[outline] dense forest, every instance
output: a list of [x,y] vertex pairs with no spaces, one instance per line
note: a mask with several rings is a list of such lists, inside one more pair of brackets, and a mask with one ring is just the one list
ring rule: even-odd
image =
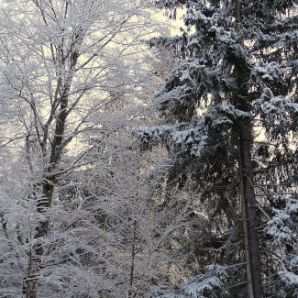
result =
[[272,298],[298,298],[298,0],[0,0],[0,298]]

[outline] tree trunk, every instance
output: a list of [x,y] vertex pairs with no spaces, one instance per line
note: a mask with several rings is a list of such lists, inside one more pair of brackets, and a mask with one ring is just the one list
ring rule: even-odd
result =
[[[246,253],[247,273],[247,293],[249,298],[262,298],[263,294],[261,272],[261,262],[257,228],[256,201],[253,183],[253,173],[251,153],[253,136],[252,133],[252,125],[250,119],[245,119],[240,122],[239,129],[239,162],[241,174],[240,188],[242,193],[242,215],[244,234],[244,241]],[[250,77],[250,70],[244,58],[232,55],[231,59],[234,60],[235,70],[234,72],[237,79],[238,93],[234,95],[235,99],[234,105],[242,111],[250,111],[248,91],[245,86]],[[236,32],[240,32],[242,18],[241,17],[241,0],[234,0],[234,15],[236,22]]]
[[[27,298],[37,298],[37,290],[40,270],[42,263],[42,258],[44,254],[44,249],[42,241],[38,241],[31,249],[30,254],[28,268],[28,272],[26,278],[24,278],[23,287],[23,296]],[[51,205],[52,200],[55,187],[55,180],[51,179],[51,180],[46,179],[42,186],[42,199],[38,202],[37,207],[37,211],[40,213],[44,213]],[[49,223],[48,219],[43,220],[45,221],[40,221],[36,228],[34,238],[36,239],[40,239],[46,236],[48,232],[48,227]]]
[[250,120],[244,120],[240,129],[239,140],[240,159],[241,179],[241,185],[243,201],[242,215],[244,222],[243,226],[244,228],[244,240],[246,252],[247,272],[248,294],[250,298],[262,298],[263,296],[261,272],[261,262],[257,228],[256,201],[253,183],[253,172],[251,155],[252,133],[252,129]]
[[128,297],[135,297],[134,292],[133,294],[133,289],[135,269],[135,265],[136,249],[136,234],[137,222],[135,219],[133,223],[132,239],[132,243],[131,260],[130,278],[130,288],[129,292]]
[[[68,114],[69,96],[75,68],[79,55],[76,49],[72,53],[70,58],[71,62],[69,73],[65,81],[64,87],[59,101],[60,103],[60,110],[57,117],[55,127],[55,133],[51,145],[50,157],[48,165],[45,169],[45,173],[42,184],[42,195],[41,199],[38,199],[37,206],[37,212],[42,214],[46,212],[47,209],[51,207],[55,188],[57,181],[55,171],[59,163],[62,153],[66,122]],[[23,295],[27,298],[37,298],[37,287],[40,271],[42,264],[42,259],[44,252],[42,241],[37,241],[37,242],[32,249],[32,258],[30,258],[27,277],[24,278],[23,289]],[[46,218],[40,221],[37,225],[34,238],[37,239],[41,239],[46,236],[48,232],[49,220]],[[81,38],[79,43],[81,43]]]
[[[248,252],[249,250],[248,240],[247,227],[247,218],[245,204],[244,196],[243,179],[243,170],[240,164],[240,171],[239,175],[240,179],[239,181],[240,195],[241,216],[243,227],[243,241],[244,249],[246,253],[246,276],[247,292],[247,296],[248,298],[252,298],[254,297],[253,290],[251,273],[250,266],[250,260]],[[239,153],[239,161],[241,161],[241,158]]]

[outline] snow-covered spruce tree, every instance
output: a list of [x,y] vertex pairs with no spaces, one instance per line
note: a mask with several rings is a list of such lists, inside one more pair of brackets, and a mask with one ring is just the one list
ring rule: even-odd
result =
[[271,236],[273,240],[272,244],[273,244],[275,254],[279,257],[274,263],[277,268],[277,273],[273,278],[272,288],[270,292],[275,297],[296,297],[298,294],[298,228],[297,230],[298,222],[298,204],[297,195],[295,196],[291,196],[287,198],[286,206],[280,210],[276,210],[276,214],[268,223],[266,230],[267,234]]
[[[167,182],[167,190],[177,185],[184,187],[186,179],[200,195],[201,201],[207,202],[212,215],[209,219],[211,227],[209,231],[210,240],[214,234],[221,244],[216,248],[220,256],[210,253],[209,263],[218,262],[226,266],[225,274],[219,274],[213,283],[205,283],[206,278],[199,277],[197,283],[193,282],[180,293],[181,297],[188,295],[192,297],[218,297],[225,296],[225,291],[215,292],[222,287],[236,297],[262,297],[271,291],[272,276],[277,273],[271,261],[277,262],[275,251],[269,251],[271,237],[261,231],[262,224],[273,214],[272,209],[273,205],[282,208],[288,194],[295,192],[297,183],[297,151],[296,147],[298,107],[297,100],[297,18],[296,9],[297,1],[278,0],[270,1],[240,1],[160,0],[157,6],[171,10],[181,8],[187,9],[184,18],[186,29],[181,37],[173,38],[162,37],[153,41],[156,46],[168,46],[177,45],[181,52],[181,62],[167,79],[165,87],[157,96],[157,105],[165,123],[155,127],[139,129],[138,133],[145,148],[161,142],[166,143],[173,164],[168,173]],[[241,275],[241,261],[246,263],[246,283]],[[164,201],[164,207],[168,207],[172,198],[169,194]],[[235,261],[240,266],[235,273]],[[247,291],[242,291],[245,284]],[[208,244],[211,252],[212,245]],[[198,256],[203,252],[197,251]],[[209,270],[206,276],[210,277]]]

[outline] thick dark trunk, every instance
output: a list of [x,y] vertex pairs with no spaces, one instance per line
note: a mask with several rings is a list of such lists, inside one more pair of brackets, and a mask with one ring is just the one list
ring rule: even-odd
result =
[[250,120],[247,120],[242,123],[243,124],[240,129],[239,139],[240,161],[240,165],[242,173],[241,177],[243,201],[243,210],[242,208],[244,223],[244,232],[246,248],[247,274],[248,290],[249,298],[262,298],[263,294],[261,272],[261,263],[260,252],[257,228],[256,201],[253,183],[253,173],[251,153],[252,141],[252,129]]

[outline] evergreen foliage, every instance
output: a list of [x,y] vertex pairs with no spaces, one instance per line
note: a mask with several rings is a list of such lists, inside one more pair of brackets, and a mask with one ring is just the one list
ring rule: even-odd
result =
[[[264,290],[266,295],[275,295],[271,285],[277,282],[274,276],[279,275],[283,286],[283,293],[290,293],[288,297],[294,297],[293,286],[297,277],[295,266],[289,264],[287,254],[276,258],[277,250],[270,251],[269,247],[276,242],[262,228],[274,214],[273,208],[284,208],[287,196],[297,192],[297,122],[298,118],[297,77],[297,7],[297,1],[229,1],[225,0],[203,1],[199,0],[171,1],[164,0],[157,3],[158,7],[170,10],[185,8],[184,20],[185,26],[180,37],[174,38],[163,37],[152,41],[152,46],[169,48],[178,47],[180,51],[180,63],[166,79],[165,86],[156,97],[156,104],[162,118],[162,124],[154,127],[144,127],[136,131],[145,149],[160,143],[166,144],[172,163],[166,178],[167,192],[163,207],[171,209],[179,198],[170,191],[175,185],[199,195],[193,201],[183,203],[198,206],[193,212],[207,210],[209,225],[212,227],[206,235],[214,240],[199,243],[198,239],[192,244],[198,247],[195,253],[194,262],[199,262],[199,269],[193,270],[193,274],[204,274],[204,266],[215,263],[226,264],[235,264],[244,262],[245,238],[242,231],[243,213],[241,205],[241,179],[245,179],[257,201],[253,207],[257,213],[257,222],[252,220],[254,225],[258,226]],[[245,284],[245,266],[241,266],[237,275],[229,274],[221,288],[225,290],[214,297],[246,297]],[[280,236],[274,235],[278,239],[287,231],[287,237],[296,237],[289,226],[290,220],[279,221],[279,227],[274,230],[273,225],[277,222],[276,216],[267,224]],[[242,174],[243,153],[246,149],[252,157],[249,161],[253,171],[253,181]],[[286,266],[287,274],[279,274],[275,264]],[[191,291],[189,297],[204,297],[197,293]],[[209,256],[206,260],[202,258],[205,250],[209,250]],[[287,205],[286,209],[277,214],[281,216],[291,208]],[[189,230],[203,228],[199,226],[189,226]],[[297,250],[293,249],[293,259],[297,259]],[[208,297],[213,297],[212,293]]]

